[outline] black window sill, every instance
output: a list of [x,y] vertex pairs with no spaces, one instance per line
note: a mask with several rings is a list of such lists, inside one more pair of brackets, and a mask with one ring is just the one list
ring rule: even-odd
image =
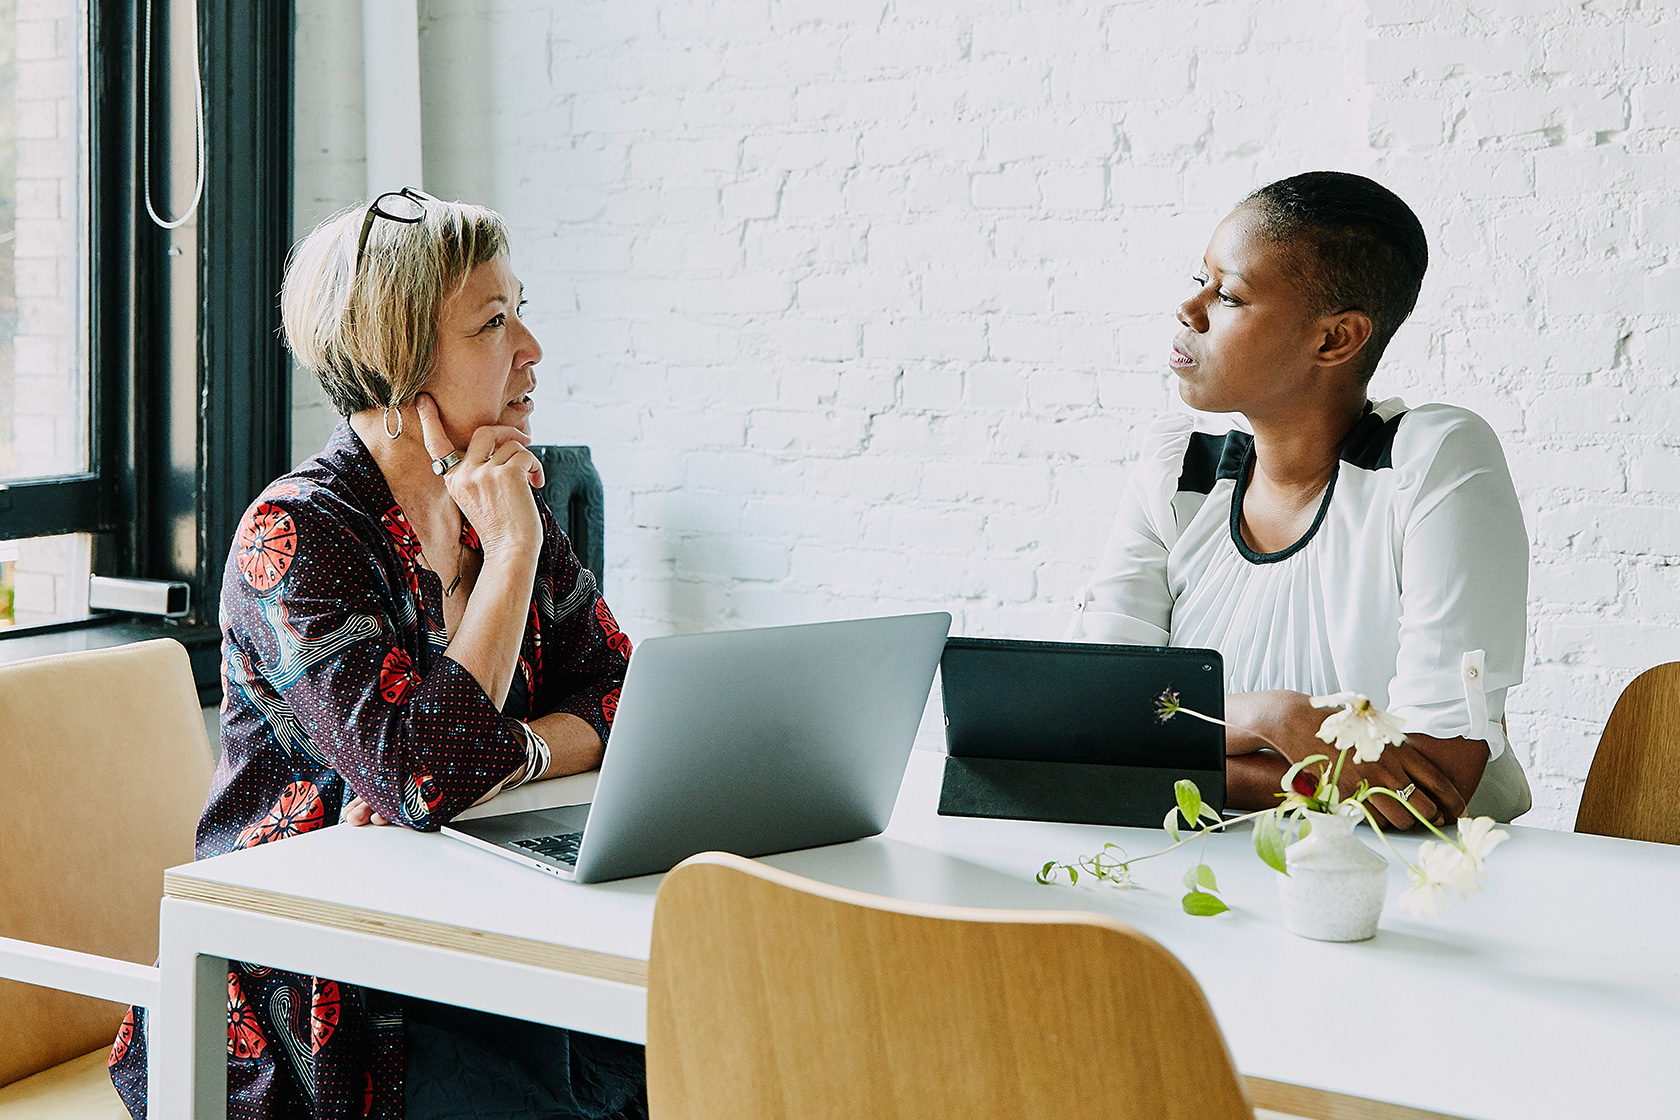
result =
[[217,706],[221,703],[222,690],[220,674],[220,634],[216,627],[141,616],[103,615],[84,620],[16,630],[0,630],[0,664],[68,652],[105,648],[159,638],[174,638],[187,649],[201,706]]

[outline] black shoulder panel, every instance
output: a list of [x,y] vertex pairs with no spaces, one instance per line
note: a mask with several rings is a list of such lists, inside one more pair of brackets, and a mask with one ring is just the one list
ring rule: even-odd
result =
[[1354,466],[1368,470],[1391,468],[1393,445],[1404,411],[1385,421],[1374,412],[1367,412],[1350,433],[1341,450],[1340,459]]
[[1252,444],[1252,435],[1234,430],[1222,436],[1197,432],[1191,435],[1182,463],[1181,474],[1176,487],[1178,492],[1210,493],[1216,482],[1221,479],[1236,479],[1240,476],[1242,464]]

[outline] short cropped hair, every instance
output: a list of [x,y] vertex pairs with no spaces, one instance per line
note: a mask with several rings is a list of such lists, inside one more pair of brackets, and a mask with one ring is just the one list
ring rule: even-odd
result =
[[285,341],[296,359],[313,370],[340,415],[404,404],[420,390],[432,371],[441,305],[464,283],[469,270],[508,251],[508,235],[502,216],[482,206],[426,199],[422,220],[406,223],[375,216],[360,267],[356,268],[357,243],[369,203],[359,203],[327,218],[293,248],[286,269],[280,298]]
[[1361,377],[1369,380],[1390,340],[1414,308],[1428,264],[1427,238],[1417,215],[1396,194],[1367,177],[1342,172],[1320,171],[1293,176],[1261,187],[1246,198],[1243,205],[1258,211],[1264,236],[1287,249],[1296,282],[1307,297],[1313,317],[1359,309],[1372,319],[1373,333],[1361,356]]

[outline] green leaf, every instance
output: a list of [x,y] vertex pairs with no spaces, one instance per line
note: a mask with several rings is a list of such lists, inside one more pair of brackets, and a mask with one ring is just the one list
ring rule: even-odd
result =
[[1077,884],[1079,874],[1077,868],[1072,865],[1067,865],[1067,869],[1070,879],[1070,884]]
[[1193,828],[1200,817],[1203,803],[1198,787],[1192,780],[1180,779],[1175,784],[1175,794],[1179,811],[1188,825]]
[[1046,863],[1037,875],[1037,882],[1042,885],[1050,885],[1054,880],[1052,869],[1056,866],[1053,860]]
[[1198,865],[1196,869],[1198,886],[1209,891],[1218,891],[1218,887],[1214,873],[1209,866],[1204,863]]
[[1175,843],[1181,840],[1177,822],[1179,810],[1176,805],[1171,809],[1169,809],[1163,822],[1163,828]]
[[1284,833],[1276,814],[1268,813],[1255,819],[1254,834],[1255,853],[1269,866],[1281,873],[1288,874],[1284,852],[1287,845]]
[[1182,907],[1185,913],[1194,916],[1210,916],[1225,912],[1230,908],[1215,895],[1199,891],[1193,891],[1183,896]]
[[1299,826],[1297,834],[1297,839],[1304,839],[1312,832],[1312,826],[1310,821],[1303,816],[1299,821]]

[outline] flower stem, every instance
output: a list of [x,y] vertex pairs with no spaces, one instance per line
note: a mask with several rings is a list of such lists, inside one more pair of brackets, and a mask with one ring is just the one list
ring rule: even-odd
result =
[[1459,846],[1458,842],[1449,837],[1411,805],[1408,798],[1400,798],[1397,792],[1385,787],[1373,787],[1368,792],[1367,796],[1381,793],[1391,797],[1403,806],[1421,823],[1443,841],[1454,846]]
[[1175,709],[1175,714],[1186,714],[1209,723],[1223,727],[1230,727],[1224,720],[1206,715],[1190,708],[1181,706]]
[[1332,791],[1339,791],[1339,782],[1348,751],[1345,747],[1340,750],[1330,783]]
[[[1207,835],[1244,822],[1273,811],[1271,808],[1252,812],[1236,817],[1202,826],[1190,832],[1165,849],[1142,856],[1129,858],[1118,862],[1114,866],[1128,870],[1135,863],[1167,854],[1200,837],[1205,841]],[[1101,878],[1101,872],[1087,865],[1087,860],[1094,858],[1101,859],[1097,857],[1084,857],[1079,861],[1087,870]]]
[[1358,801],[1357,804],[1378,837],[1385,847],[1409,869],[1414,872],[1419,870],[1399,852],[1389,841],[1370,810],[1364,801]]

